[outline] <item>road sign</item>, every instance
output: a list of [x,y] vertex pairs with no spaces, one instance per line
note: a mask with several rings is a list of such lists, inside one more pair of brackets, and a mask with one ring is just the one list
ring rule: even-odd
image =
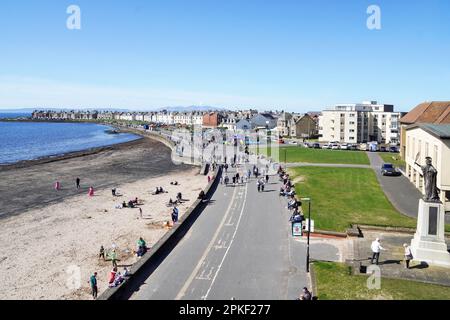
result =
[[302,223],[293,223],[292,226],[292,234],[294,237],[299,236],[301,237],[303,232],[303,230]]
[[[309,219],[306,219],[305,226],[305,231],[309,231]],[[314,220],[311,219],[311,231],[313,234],[314,230]]]

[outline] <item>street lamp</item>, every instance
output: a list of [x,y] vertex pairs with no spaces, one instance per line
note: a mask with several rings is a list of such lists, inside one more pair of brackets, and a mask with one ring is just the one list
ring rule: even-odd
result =
[[309,273],[310,271],[310,243],[311,223],[311,198],[302,198],[299,200],[304,201],[308,201],[308,226],[307,245],[306,264],[306,272]]

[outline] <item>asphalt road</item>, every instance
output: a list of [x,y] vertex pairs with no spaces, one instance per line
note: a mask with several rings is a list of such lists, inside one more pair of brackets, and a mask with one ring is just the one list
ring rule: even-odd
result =
[[255,179],[237,187],[220,185],[212,198],[212,202],[204,211],[184,238],[163,262],[132,296],[131,299],[148,300],[169,300],[178,299],[199,300],[203,299],[222,300],[229,300],[233,298],[237,300],[294,300],[304,285],[310,287],[305,268],[305,259],[306,247],[304,241],[297,241],[292,238],[288,221],[289,215],[285,206],[285,199],[278,196],[280,184],[277,177],[273,175],[264,193],[258,193]]

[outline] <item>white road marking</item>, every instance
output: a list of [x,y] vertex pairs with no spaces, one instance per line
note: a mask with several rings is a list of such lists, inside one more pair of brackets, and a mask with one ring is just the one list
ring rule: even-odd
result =
[[205,250],[197,265],[194,269],[189,277],[175,298],[175,300],[179,300],[183,297],[197,274],[204,263],[205,259],[209,253],[215,242],[231,210],[236,194],[236,190],[235,188],[233,195],[226,212],[222,220],[213,237],[208,246]]
[[232,245],[238,230],[245,207],[247,198],[247,191],[248,189],[246,185],[245,190],[244,201],[242,205],[242,207],[236,227],[230,242],[218,267],[216,271],[212,281],[206,293],[201,299],[206,300],[214,284],[218,274],[221,268]]

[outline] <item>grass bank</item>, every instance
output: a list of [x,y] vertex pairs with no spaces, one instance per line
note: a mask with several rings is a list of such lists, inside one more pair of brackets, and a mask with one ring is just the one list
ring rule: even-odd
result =
[[348,265],[339,263],[319,262],[315,262],[313,266],[316,277],[317,292],[313,292],[321,300],[450,300],[450,287],[404,280],[394,279],[381,279],[381,289],[369,290],[367,286],[368,276],[363,276],[351,275]]

